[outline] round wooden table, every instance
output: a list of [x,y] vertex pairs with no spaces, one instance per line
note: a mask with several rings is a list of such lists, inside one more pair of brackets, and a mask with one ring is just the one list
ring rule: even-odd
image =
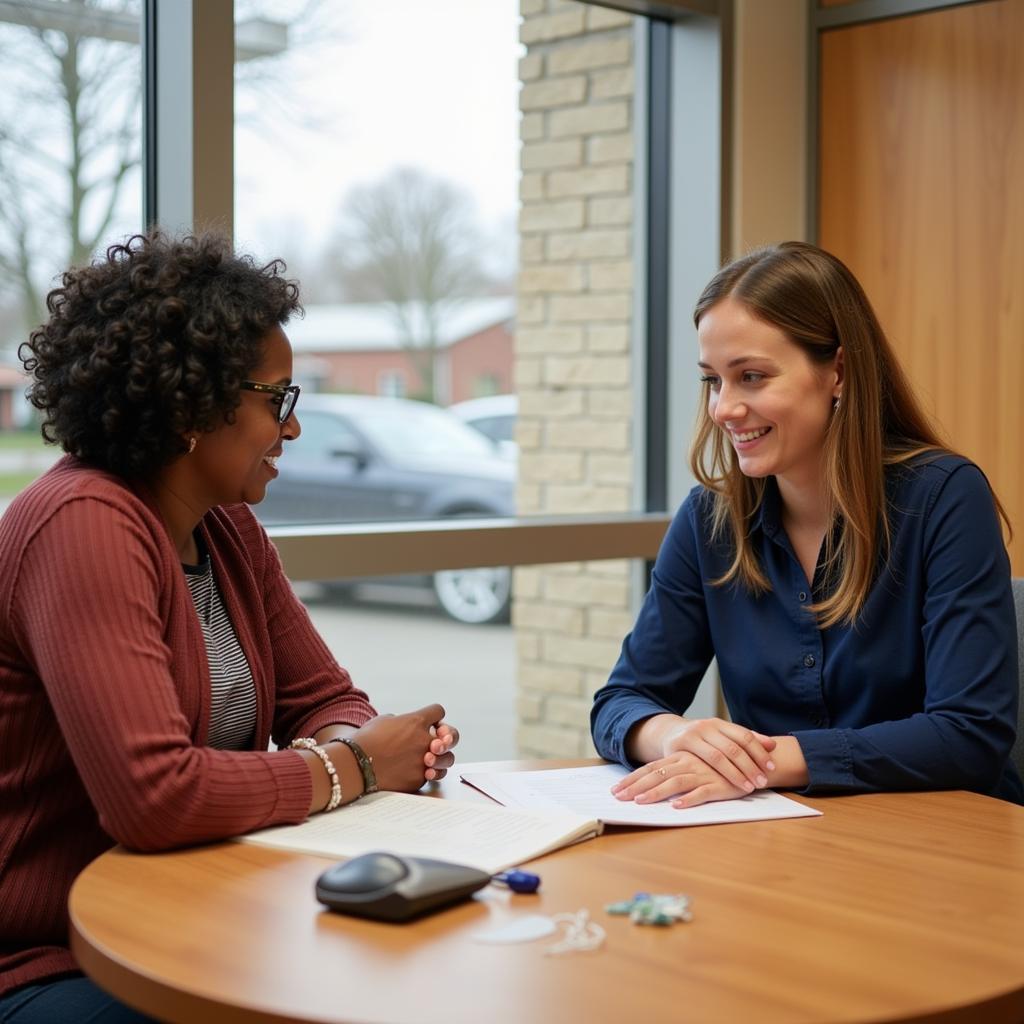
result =
[[[171,1022],[411,1022],[719,1022],[805,1022],[958,1021],[989,1024],[1024,1021],[1024,808],[971,793],[861,795],[804,801],[824,811],[823,817],[676,829],[610,829],[604,836],[535,861],[544,883],[537,896],[514,896],[490,887],[479,898],[409,925],[388,925],[327,913],[314,901],[314,881],[329,861],[235,842],[152,856],[110,850],[82,872],[71,893],[72,948],[89,976],[127,1002]],[[608,931],[602,949],[559,956],[544,955],[552,939],[514,945],[486,945],[476,935],[521,914],[573,912],[583,908]],[[695,920],[667,928],[642,927],[604,913],[603,906],[638,891],[688,893]],[[441,789],[444,798],[486,799],[451,779]]]

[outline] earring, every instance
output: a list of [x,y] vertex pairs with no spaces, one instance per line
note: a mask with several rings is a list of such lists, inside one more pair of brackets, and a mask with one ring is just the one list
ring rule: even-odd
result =
[[191,455],[195,449],[197,444],[197,439],[194,435],[189,438],[189,445],[187,454]]
[[840,406],[841,399],[841,395],[834,398],[833,407],[833,412],[837,411]]

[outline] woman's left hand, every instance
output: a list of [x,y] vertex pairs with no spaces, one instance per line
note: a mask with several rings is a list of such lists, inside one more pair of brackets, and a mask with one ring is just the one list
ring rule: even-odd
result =
[[435,728],[435,734],[424,756],[424,777],[426,781],[437,781],[445,777],[448,769],[454,764],[455,756],[451,751],[457,744],[459,740],[459,732],[455,727],[445,722],[439,722]]
[[641,766],[614,785],[611,792],[619,800],[647,804],[672,798],[672,806],[678,808],[694,807],[709,802],[731,799],[748,795],[746,790],[735,785],[695,754],[687,751],[679,751]]

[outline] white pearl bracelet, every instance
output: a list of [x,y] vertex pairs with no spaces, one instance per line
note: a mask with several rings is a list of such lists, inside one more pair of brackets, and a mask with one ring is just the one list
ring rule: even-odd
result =
[[340,805],[342,798],[342,792],[339,777],[334,765],[324,748],[316,743],[315,739],[308,737],[301,737],[293,740],[290,745],[290,749],[304,749],[311,750],[323,763],[331,784],[331,793],[329,801],[325,807],[324,812],[332,811]]

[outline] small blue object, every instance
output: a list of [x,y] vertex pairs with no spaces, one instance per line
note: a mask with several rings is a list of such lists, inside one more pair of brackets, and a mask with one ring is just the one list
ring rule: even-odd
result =
[[541,880],[538,875],[517,869],[504,872],[493,876],[493,881],[507,886],[511,891],[522,894],[528,894],[535,893],[540,886]]

